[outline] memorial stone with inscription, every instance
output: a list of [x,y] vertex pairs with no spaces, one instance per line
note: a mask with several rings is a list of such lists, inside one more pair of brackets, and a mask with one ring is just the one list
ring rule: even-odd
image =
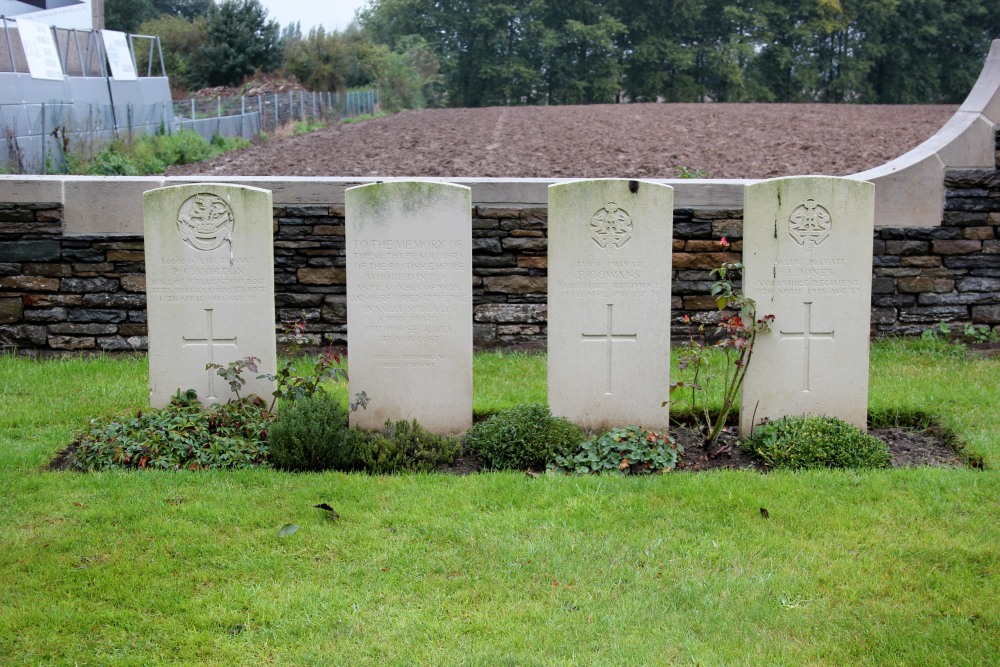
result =
[[649,428],[667,429],[670,413],[661,405],[669,390],[671,271],[673,188],[649,182],[607,179],[570,182],[549,186],[548,261],[548,400],[552,412],[587,428],[597,429],[634,424]]
[[756,301],[757,315],[775,314],[771,332],[759,335],[741,392],[740,431],[746,436],[761,419],[804,414],[837,417],[865,429],[867,421],[870,314],[874,211],[874,187],[871,183],[843,178],[809,176],[767,180],[746,187],[744,223],[744,292]]
[[211,363],[225,364],[249,356],[258,357],[260,373],[245,372],[247,383],[240,393],[270,398],[275,384],[255,376],[276,371],[272,200],[270,191],[255,188],[213,184],[199,184],[161,188],[144,193],[144,233],[151,406],[164,407],[178,390],[195,389],[202,404],[223,403],[235,396],[225,381],[205,365]]
[[366,409],[351,413],[352,425],[366,429],[380,429],[386,420],[415,419],[427,429],[441,434],[465,431],[472,423],[472,287],[471,191],[468,187],[425,181],[398,181],[354,187],[346,190],[347,293],[348,343],[352,395],[364,390],[371,400]]

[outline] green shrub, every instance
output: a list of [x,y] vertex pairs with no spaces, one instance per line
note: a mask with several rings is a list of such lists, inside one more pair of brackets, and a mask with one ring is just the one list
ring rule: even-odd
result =
[[466,445],[480,456],[487,467],[494,469],[544,469],[553,459],[556,452],[574,448],[586,437],[582,430],[565,419],[553,417],[548,407],[540,404],[529,404],[502,411],[479,423],[469,430],[466,437]]
[[581,474],[607,472],[620,472],[626,474],[647,474],[675,469],[678,456],[682,449],[669,435],[634,426],[610,430],[598,437],[581,443],[576,447],[556,454],[551,468]]
[[129,156],[119,153],[114,150],[109,148],[101,151],[90,161],[87,170],[89,175],[118,176],[137,176],[141,174],[135,161]]
[[238,136],[228,137],[219,134],[215,134],[212,138],[210,144],[212,148],[212,157],[219,154],[248,147],[252,145],[250,141]]
[[461,446],[458,438],[429,433],[414,420],[410,422],[403,420],[394,422],[387,420],[382,430],[362,435],[358,444],[358,457],[369,473],[384,474],[402,470],[417,471],[432,471],[439,465],[452,463],[461,451]]
[[133,159],[140,174],[144,175],[153,174],[160,174],[164,173],[168,165],[165,161],[161,152],[158,148],[157,141],[160,135],[151,139],[144,134],[131,144],[130,157]]
[[240,400],[205,408],[199,403],[193,389],[183,394],[178,393],[166,408],[139,412],[133,418],[96,420],[75,441],[76,448],[69,457],[70,466],[85,471],[134,468],[177,469],[231,469],[252,467],[264,463],[269,456],[265,433],[273,418],[260,400]]
[[836,468],[884,468],[890,465],[891,457],[885,444],[854,426],[836,418],[810,416],[790,416],[758,425],[743,446],[759,457],[770,468],[800,469],[825,467]]
[[318,392],[283,406],[278,420],[274,423],[269,432],[271,462],[278,468],[297,471],[350,470],[357,467],[357,434],[349,428],[348,413],[337,399],[323,392]]
[[153,138],[158,147],[158,153],[168,165],[181,165],[190,164],[206,160],[214,156],[212,145],[199,134],[192,130],[182,130],[169,135],[158,135]]

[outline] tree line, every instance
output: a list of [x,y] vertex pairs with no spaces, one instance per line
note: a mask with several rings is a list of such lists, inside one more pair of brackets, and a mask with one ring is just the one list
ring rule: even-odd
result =
[[518,104],[563,104],[612,102],[621,97],[635,101],[656,101],[929,103],[961,101],[975,82],[991,39],[1000,37],[1000,1],[987,0],[373,0],[363,14],[362,24],[373,41],[391,46],[413,35],[424,37],[439,60],[449,104],[459,106]]
[[315,90],[377,85],[388,107],[606,103],[618,101],[721,102],[954,103],[962,101],[975,82],[992,39],[1000,37],[1000,3],[995,0],[497,0],[370,0],[356,23],[343,32],[314,29],[303,35],[298,23],[280,29],[256,0],[105,0],[107,27],[160,37],[172,82],[179,88],[237,84],[256,70],[284,70]]
[[[178,96],[208,86],[236,86],[258,71],[294,76],[309,89],[337,91],[362,87],[378,87],[383,108],[389,111],[427,106],[440,99],[438,61],[421,39],[406,37],[398,39],[394,48],[372,42],[360,26],[354,25],[342,32],[327,32],[321,26],[303,34],[300,24],[291,24],[282,29],[257,0],[105,0],[105,24],[107,28],[141,35],[158,36],[161,43],[165,70]],[[145,68],[148,55],[140,49],[135,53],[141,70]]]

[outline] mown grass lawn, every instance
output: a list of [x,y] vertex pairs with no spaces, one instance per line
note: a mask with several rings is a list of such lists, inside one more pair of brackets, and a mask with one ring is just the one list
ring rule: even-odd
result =
[[[0,664],[131,665],[174,664],[382,665],[387,664],[497,665],[840,664],[993,665],[1000,650],[1000,475],[1000,360],[969,359],[945,344],[878,343],[873,348],[871,410],[883,417],[929,413],[955,432],[984,463],[986,470],[928,468],[867,472],[758,473],[746,471],[670,474],[649,478],[528,476],[510,473],[458,477],[442,475],[287,474],[274,471],[75,474],[43,471],[46,462],[94,415],[133,410],[147,403],[144,359],[38,361],[0,357]],[[544,358],[507,353],[476,357],[476,411],[488,412],[515,402],[545,400]],[[335,523],[311,506],[327,501],[342,515]],[[277,532],[287,522],[301,526],[284,539]]]

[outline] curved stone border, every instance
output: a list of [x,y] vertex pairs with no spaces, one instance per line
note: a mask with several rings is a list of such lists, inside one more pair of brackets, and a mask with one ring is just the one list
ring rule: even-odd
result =
[[994,40],[979,78],[959,110],[934,136],[905,154],[883,165],[849,176],[855,179],[873,182],[876,187],[875,218],[877,227],[933,227],[941,224],[945,192],[944,178],[947,168],[993,168],[996,164],[994,126],[1000,125],[1000,40]]

